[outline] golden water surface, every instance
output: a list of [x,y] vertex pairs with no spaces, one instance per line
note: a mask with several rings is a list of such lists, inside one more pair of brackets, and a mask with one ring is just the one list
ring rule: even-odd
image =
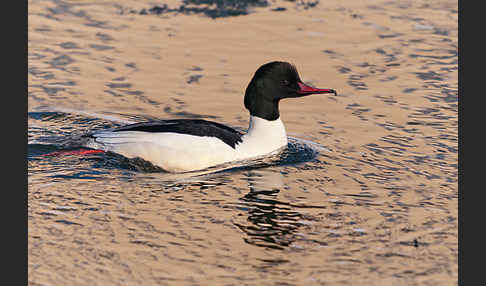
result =
[[[202,13],[139,13],[156,5],[177,8],[183,1],[107,1],[30,0],[28,10],[28,105],[29,117],[28,200],[28,280],[30,285],[456,285],[458,278],[458,142],[458,80],[457,1],[356,1],[269,1],[267,7],[250,7],[250,14],[231,17],[210,17]],[[295,63],[302,79],[313,86],[336,89],[339,96],[319,95],[281,101],[280,112],[289,136],[319,147],[318,154],[299,163],[276,164],[261,168],[244,168],[198,176],[177,176],[160,172],[147,172],[122,166],[120,159],[104,155],[44,157],[40,154],[56,147],[47,139],[80,132],[142,118],[205,118],[246,130],[249,116],[243,106],[243,92],[257,67],[274,59]]]

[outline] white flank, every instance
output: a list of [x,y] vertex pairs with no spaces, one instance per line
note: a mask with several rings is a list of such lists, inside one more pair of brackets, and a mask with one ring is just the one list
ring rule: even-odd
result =
[[228,162],[244,160],[267,155],[287,146],[287,137],[284,125],[280,119],[271,121],[251,116],[248,131],[242,138],[243,142],[238,143],[234,149],[216,137],[197,136],[175,133],[155,133],[136,131],[120,131],[116,132],[104,131],[93,134],[96,139],[89,142],[86,146],[92,148],[115,152],[129,158],[139,157],[152,163],[170,172],[184,172],[200,170]]

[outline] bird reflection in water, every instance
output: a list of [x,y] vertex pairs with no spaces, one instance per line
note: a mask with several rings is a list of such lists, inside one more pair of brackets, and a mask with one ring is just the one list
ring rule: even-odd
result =
[[278,194],[284,189],[283,176],[279,171],[274,171],[267,169],[253,170],[248,173],[248,180],[250,192],[240,199],[248,210],[248,215],[247,224],[240,222],[234,224],[248,235],[244,240],[248,243],[257,246],[276,249],[283,249],[293,243],[297,238],[295,232],[303,225],[302,220],[308,220],[304,215],[294,210],[292,204],[278,200]]

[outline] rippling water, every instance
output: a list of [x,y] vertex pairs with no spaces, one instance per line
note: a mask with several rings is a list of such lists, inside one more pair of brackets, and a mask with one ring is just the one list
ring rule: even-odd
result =
[[[457,3],[452,1],[377,2],[357,1],[258,1],[235,12],[224,6],[206,7],[203,1],[167,1],[167,7],[143,1],[97,2],[50,0],[29,2],[28,225],[29,285],[439,285],[457,285],[458,242],[457,137]],[[281,114],[289,135],[288,149],[270,158],[183,174],[166,173],[151,164],[110,153],[84,155],[42,156],[55,151],[75,148],[77,137],[90,130],[109,128],[149,119],[206,118],[245,130],[249,122],[242,104],[244,89],[257,66],[276,58],[295,62],[304,81],[319,87],[337,89],[339,96],[313,96],[281,103]]]

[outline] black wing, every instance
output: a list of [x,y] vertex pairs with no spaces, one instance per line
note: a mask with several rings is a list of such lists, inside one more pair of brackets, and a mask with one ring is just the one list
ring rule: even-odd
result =
[[234,148],[238,142],[242,142],[241,138],[243,134],[238,131],[224,125],[215,122],[198,119],[176,119],[172,120],[165,120],[132,124],[118,128],[113,130],[113,132],[124,131],[137,131],[161,133],[166,132],[185,134],[196,136],[206,136],[218,138],[233,148]]

